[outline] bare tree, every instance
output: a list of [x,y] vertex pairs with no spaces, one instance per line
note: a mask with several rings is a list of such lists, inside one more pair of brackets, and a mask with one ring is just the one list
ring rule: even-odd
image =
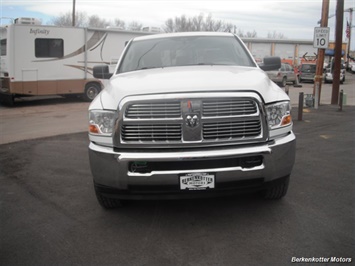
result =
[[132,21],[128,26],[127,29],[133,31],[141,31],[143,25],[140,23],[136,21]]
[[167,20],[166,19],[164,30],[166,32],[174,32],[175,30],[175,26],[174,22],[172,18],[171,18]]
[[188,20],[185,15],[180,16],[182,17],[175,17],[173,24],[173,31],[175,32],[179,32],[192,31],[192,24]]
[[248,31],[247,33],[247,37],[252,38],[257,38],[257,32],[254,30],[251,32]]
[[175,17],[174,19],[170,18],[165,21],[164,32],[174,32],[195,31],[220,31],[231,32],[235,29],[235,25],[231,23],[226,23],[221,20],[217,20],[213,19],[211,13],[205,18],[202,12],[199,16],[191,17],[186,17],[184,14],[179,17]]
[[251,31],[253,32],[249,31],[245,33],[240,29],[239,28],[237,35],[240,37],[252,38],[256,38],[257,36],[257,32],[255,30]]
[[287,38],[284,34],[279,32],[273,31],[274,32],[269,32],[267,36],[267,38],[272,39],[287,39]]
[[[56,17],[53,17],[50,22],[52,25],[61,26],[72,26],[72,16],[71,12],[67,12]],[[86,24],[86,20],[87,16],[85,12],[76,12],[75,15],[75,26],[79,27],[87,25]]]
[[200,13],[199,15],[192,18],[192,21],[193,27],[195,30],[196,31],[201,31],[203,27],[204,17],[203,13]]
[[210,14],[209,14],[206,19],[204,25],[204,31],[218,31],[221,25],[221,21],[216,21],[212,19],[212,15]]
[[121,29],[125,29],[125,22],[123,20],[116,18],[118,19],[115,19],[114,25],[119,28]]
[[95,15],[91,15],[88,19],[87,24],[87,26],[91,27],[100,28],[105,28],[111,24],[110,22],[105,20],[106,19],[101,19],[99,16]]
[[236,26],[234,24],[230,23],[226,23],[225,22],[223,31],[226,32],[231,32],[235,33]]
[[[75,19],[75,26],[78,27],[86,27],[105,28],[108,26],[112,25],[113,23],[107,20],[101,18],[97,15],[93,15],[89,16],[84,12],[76,12]],[[51,21],[50,21],[52,25],[61,26],[72,26],[72,16],[71,12],[67,12],[56,17],[53,17]],[[116,26],[120,26],[124,29],[125,22],[121,20],[117,19],[115,21]]]

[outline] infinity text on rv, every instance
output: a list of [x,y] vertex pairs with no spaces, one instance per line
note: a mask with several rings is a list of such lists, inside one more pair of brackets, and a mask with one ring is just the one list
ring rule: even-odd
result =
[[32,29],[31,27],[30,32],[30,34],[38,35],[36,34],[48,35],[50,31],[45,29]]

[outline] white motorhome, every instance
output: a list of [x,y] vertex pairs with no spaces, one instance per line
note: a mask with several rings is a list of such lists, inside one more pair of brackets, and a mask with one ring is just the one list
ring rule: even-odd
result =
[[94,78],[92,74],[93,66],[99,64],[107,64],[113,69],[125,47],[125,43],[134,37],[145,35],[150,33],[124,31],[111,28],[107,29],[47,26],[38,24],[36,19],[34,23],[23,23],[23,20],[15,20],[15,24],[0,27],[1,51],[1,66],[0,101],[12,105],[15,97],[45,95],[76,95],[81,94],[85,100],[90,101],[100,92],[102,84],[99,80]]

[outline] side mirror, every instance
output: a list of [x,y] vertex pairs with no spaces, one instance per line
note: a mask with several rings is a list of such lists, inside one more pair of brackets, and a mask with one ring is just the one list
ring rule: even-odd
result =
[[107,65],[97,65],[99,66],[94,66],[93,71],[93,76],[98,79],[110,79],[112,77],[112,73],[109,72],[109,66]]
[[275,70],[280,68],[281,66],[281,58],[279,57],[265,57],[262,64],[260,64],[260,68],[265,71]]

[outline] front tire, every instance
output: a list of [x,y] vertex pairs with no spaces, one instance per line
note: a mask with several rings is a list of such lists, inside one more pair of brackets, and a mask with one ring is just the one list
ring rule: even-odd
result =
[[264,191],[264,198],[267,199],[277,200],[280,199],[286,195],[288,190],[289,182],[290,177],[288,176],[285,178],[280,182],[278,182],[269,188]]
[[106,197],[102,195],[96,187],[95,185],[95,192],[97,200],[101,207],[108,210],[111,209],[119,208],[123,206],[122,202],[120,200]]

